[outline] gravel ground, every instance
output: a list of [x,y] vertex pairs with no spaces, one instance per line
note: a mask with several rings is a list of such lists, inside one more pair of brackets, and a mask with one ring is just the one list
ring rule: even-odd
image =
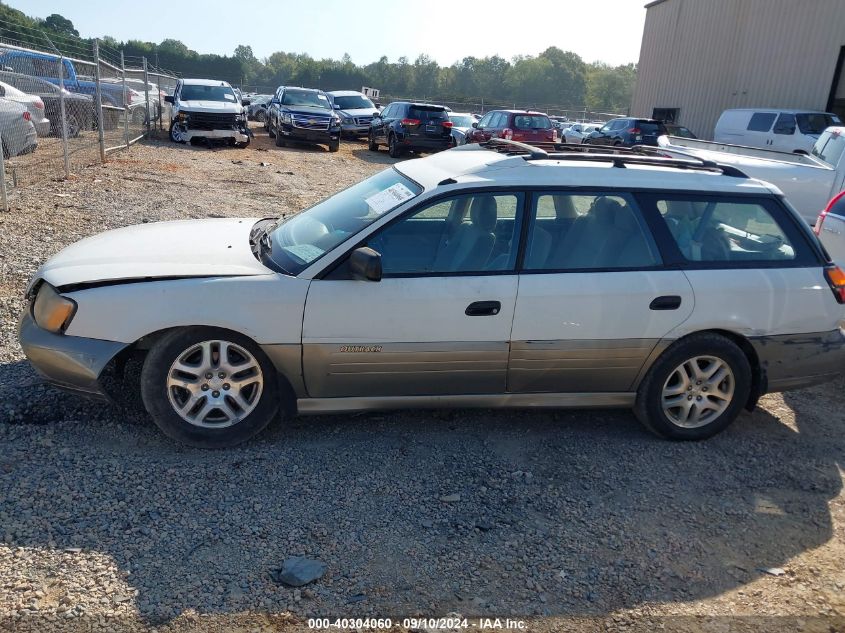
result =
[[[652,438],[627,411],[512,412],[500,411],[409,412],[300,418],[273,426],[256,441],[232,450],[211,452],[182,448],[163,437],[146,417],[69,396],[40,383],[16,343],[15,326],[25,283],[41,261],[71,242],[104,229],[157,220],[227,216],[265,216],[294,211],[393,162],[384,152],[374,155],[361,143],[345,143],[338,155],[319,149],[277,149],[260,132],[250,148],[213,150],[150,142],[113,156],[107,166],[86,169],[67,182],[44,182],[17,192],[11,211],[0,217],[0,630],[253,631],[308,630],[306,617],[431,616],[460,613],[477,629],[479,616],[515,619],[537,631],[678,630],[845,631],[845,507],[842,494],[844,382],[763,399],[757,410],[714,439],[698,444],[669,443]],[[289,556],[308,556],[327,565],[323,578],[297,591],[274,583],[271,573]]]

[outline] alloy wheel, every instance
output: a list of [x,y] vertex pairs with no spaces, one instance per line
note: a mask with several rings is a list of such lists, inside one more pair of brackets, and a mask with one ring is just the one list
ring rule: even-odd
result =
[[219,429],[233,426],[247,417],[259,403],[264,386],[263,373],[257,359],[246,348],[224,340],[210,340],[194,344],[176,357],[167,374],[166,387],[170,403],[176,413],[188,423],[198,427]]
[[669,421],[682,428],[696,428],[704,426],[714,421],[725,412],[733,400],[736,382],[730,366],[723,360],[714,356],[697,356],[684,362],[672,371],[664,384],[662,392],[662,409]]

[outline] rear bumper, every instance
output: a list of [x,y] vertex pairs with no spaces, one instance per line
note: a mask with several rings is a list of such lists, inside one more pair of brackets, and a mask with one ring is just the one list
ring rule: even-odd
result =
[[67,390],[102,399],[109,399],[100,383],[100,377],[103,370],[119,351],[127,347],[125,343],[55,334],[38,327],[28,310],[22,314],[19,324],[19,342],[26,356],[40,375],[50,383]]
[[438,151],[448,149],[452,146],[452,135],[441,138],[431,138],[411,136],[406,134],[398,139],[405,148],[413,150],[432,151]]
[[845,373],[845,332],[840,329],[829,332],[787,335],[752,338],[751,342],[756,352],[768,383],[767,392],[785,391],[807,387],[834,379]]
[[45,117],[39,122],[34,124],[37,136],[49,136],[51,128],[51,121]]

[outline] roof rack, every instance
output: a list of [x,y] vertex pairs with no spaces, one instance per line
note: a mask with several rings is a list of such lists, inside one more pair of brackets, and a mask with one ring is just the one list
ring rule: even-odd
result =
[[[748,175],[736,167],[701,158],[692,154],[655,147],[638,145],[628,148],[609,146],[557,143],[540,143],[532,145],[507,139],[494,138],[481,144],[491,150],[515,156],[525,154],[525,160],[547,160],[551,159],[593,162],[612,162],[615,168],[624,168],[628,165],[660,166],[700,171],[717,172],[727,176],[748,179]],[[676,158],[666,153],[668,151],[684,158]],[[547,152],[546,147],[555,150]]]

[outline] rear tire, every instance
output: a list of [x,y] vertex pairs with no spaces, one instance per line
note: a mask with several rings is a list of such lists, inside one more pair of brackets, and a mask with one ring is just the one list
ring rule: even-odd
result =
[[711,437],[723,430],[735,420],[748,400],[751,388],[751,366],[744,352],[732,341],[718,334],[702,333],[683,338],[671,345],[652,366],[638,389],[634,412],[644,426],[660,437],[675,440],[701,440]]
[[278,377],[272,364],[260,348],[251,340],[237,333],[219,328],[194,327],[174,330],[160,339],[147,354],[141,373],[141,393],[144,405],[158,427],[169,437],[185,444],[200,448],[220,448],[233,446],[254,437],[269,424],[279,409]]
[[400,158],[402,153],[395,135],[391,134],[388,140],[389,156],[393,158]]

